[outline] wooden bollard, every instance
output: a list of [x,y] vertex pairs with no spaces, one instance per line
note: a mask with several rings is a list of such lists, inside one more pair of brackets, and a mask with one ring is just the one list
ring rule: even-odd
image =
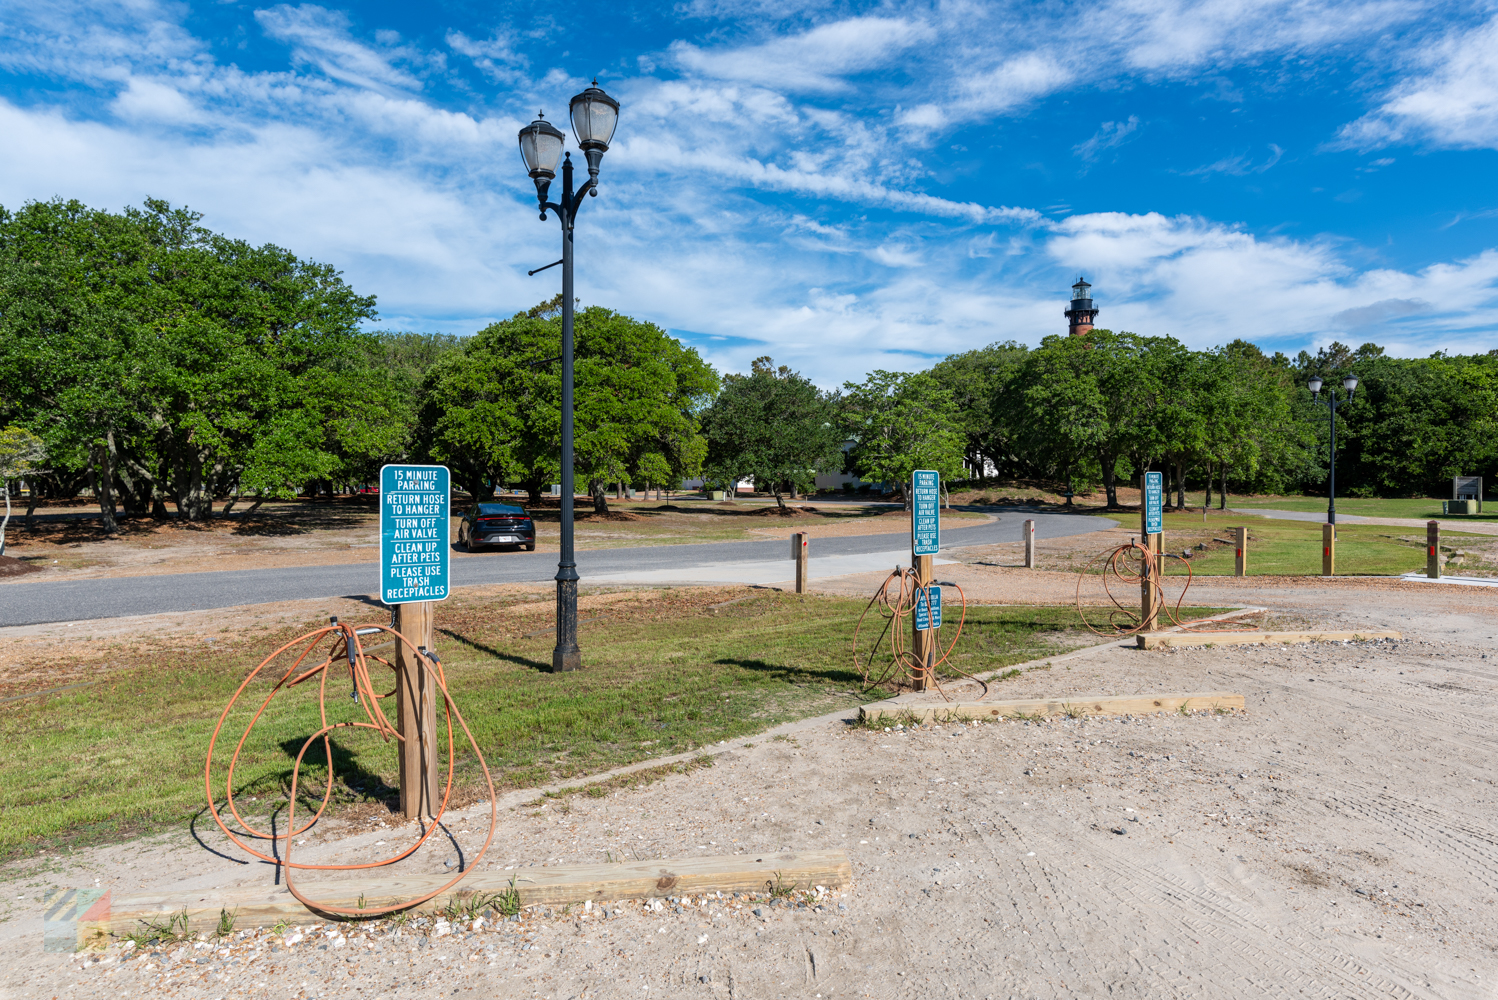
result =
[[799,532],[791,535],[792,557],[795,563],[795,592],[799,594],[806,593],[809,579],[809,556],[808,549],[809,533]]
[[1335,525],[1326,522],[1323,526],[1322,539],[1323,545],[1322,576],[1329,577],[1335,575],[1335,546],[1336,540]]
[[1441,574],[1439,554],[1440,542],[1440,529],[1438,521],[1432,520],[1427,522],[1427,565],[1426,569],[1427,577],[1431,579],[1439,579]]
[[1027,518],[1024,522],[1023,532],[1024,542],[1024,567],[1028,569],[1035,569],[1035,521]]
[[1241,526],[1234,529],[1235,533],[1235,552],[1234,575],[1238,577],[1246,576],[1248,530],[1246,526]]

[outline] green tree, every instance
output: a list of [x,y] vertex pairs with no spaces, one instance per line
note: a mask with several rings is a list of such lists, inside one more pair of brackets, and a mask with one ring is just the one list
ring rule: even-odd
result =
[[840,467],[842,438],[830,400],[809,380],[785,366],[776,367],[769,356],[754,359],[750,375],[725,375],[721,392],[702,416],[703,432],[707,442],[707,468],[730,488],[742,478],[751,476],[770,487],[781,510],[785,508],[781,488],[789,483],[792,491],[811,487],[817,475]]
[[[653,325],[593,306],[575,316],[574,463],[598,511],[607,512],[606,484],[632,482],[637,476],[676,478],[696,474],[705,452],[696,417],[717,386],[717,375],[696,354]],[[545,483],[557,481],[560,445],[560,320],[550,302],[479,331],[461,350],[435,364],[424,383],[418,435],[419,447],[432,457],[453,465],[478,490],[483,483],[504,482],[523,486],[535,504]]]
[[1179,356],[1178,344],[1165,338],[1145,338],[1129,333],[1094,330],[1085,337],[1048,337],[1027,356],[1014,377],[1013,390],[1003,399],[1008,426],[1022,428],[1023,444],[1031,452],[1048,452],[1068,476],[1080,472],[1101,477],[1109,506],[1117,506],[1117,468],[1125,457],[1163,454],[1168,445],[1160,430],[1161,374],[1164,359]]
[[279,448],[276,461],[269,460],[263,437],[284,437],[291,426],[321,436],[305,446],[334,453],[367,447],[380,433],[369,411],[389,411],[389,400],[376,402],[382,380],[358,378],[359,322],[374,317],[372,298],[358,296],[326,265],[303,261],[284,249],[228,239],[199,226],[200,215],[155,199],[117,214],[57,200],[30,204],[14,215],[0,208],[0,397],[43,431],[54,465],[89,470],[106,531],[115,531],[117,497],[129,514],[166,513],[161,499],[169,495],[190,521],[211,516],[214,494],[236,491],[247,470],[253,483],[269,484],[275,468],[321,468],[324,461],[287,461],[296,449]]
[[911,374],[876,370],[862,383],[845,383],[840,405],[843,434],[855,443],[846,455],[847,468],[863,479],[880,481],[893,488],[909,503],[908,485],[913,472],[918,469],[937,470],[944,481],[962,476],[965,440],[962,430],[962,415],[950,391],[943,388],[929,372]]
[[949,393],[958,409],[960,426],[964,437],[964,461],[972,477],[981,478],[990,464],[1001,474],[1015,475],[1023,472],[1014,460],[1014,450],[1006,426],[994,419],[993,400],[1009,382],[1029,349],[1011,340],[975,350],[947,356],[929,371],[938,385]]

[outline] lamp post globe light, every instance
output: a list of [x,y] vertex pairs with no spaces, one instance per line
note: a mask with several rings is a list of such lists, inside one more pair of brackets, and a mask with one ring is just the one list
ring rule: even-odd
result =
[[[596,79],[592,86],[570,99],[569,110],[575,137],[586,158],[589,177],[575,192],[573,186],[573,165],[569,153],[564,152],[566,136],[542,116],[519,131],[519,147],[525,167],[536,186],[541,220],[546,221],[548,211],[554,212],[562,225],[562,365],[560,475],[561,548],[557,575],[557,622],[552,664],[554,673],[581,668],[581,654],[577,642],[577,600],[579,579],[574,554],[573,388],[574,261],[573,242],[575,217],[585,194],[596,196],[600,166],[617,124],[619,103],[598,87]],[[562,191],[558,202],[547,201],[550,187],[556,176],[560,160]]]
[[[1308,389],[1312,392],[1314,401],[1328,407],[1330,416],[1330,447],[1328,523],[1336,524],[1335,507],[1336,416],[1337,398],[1335,388],[1329,390],[1325,402],[1320,397],[1324,382],[1319,376],[1312,376],[1307,383]],[[1350,403],[1353,399],[1359,380],[1355,375],[1348,375],[1342,379],[1342,384],[1347,394],[1346,402]]]

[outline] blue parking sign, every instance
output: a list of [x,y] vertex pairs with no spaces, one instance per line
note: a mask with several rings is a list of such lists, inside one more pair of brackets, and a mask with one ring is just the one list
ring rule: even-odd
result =
[[917,470],[912,473],[911,491],[912,531],[912,554],[917,555],[937,555],[940,549],[939,472],[930,470]]
[[386,605],[442,600],[449,596],[450,474],[445,466],[387,465],[380,470],[381,599]]

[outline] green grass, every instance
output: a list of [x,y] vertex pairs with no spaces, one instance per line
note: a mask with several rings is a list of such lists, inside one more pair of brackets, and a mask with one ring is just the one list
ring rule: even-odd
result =
[[[1438,498],[1340,498],[1336,500],[1337,513],[1369,517],[1426,519],[1453,517],[1441,513],[1442,500]],[[1240,509],[1268,509],[1324,513],[1327,508],[1327,499],[1323,497],[1290,497],[1266,499],[1260,498],[1238,500],[1230,497],[1228,506]],[[1498,519],[1498,514],[1486,505],[1482,515],[1470,515],[1471,519],[1491,520]]]
[[[1233,540],[1231,528],[1241,523],[1249,528],[1248,575],[1317,575],[1321,574],[1322,524],[1313,522],[1277,521],[1254,516],[1234,517],[1213,512],[1205,527],[1198,513],[1165,513],[1164,518],[1164,551],[1177,554],[1185,547],[1208,541],[1209,549],[1194,552],[1190,562],[1193,575],[1233,575],[1235,547],[1209,542],[1213,538]],[[1396,575],[1424,570],[1427,561],[1423,529],[1339,523],[1337,527],[1336,575]],[[1137,513],[1110,515],[1127,527],[1137,529],[1140,520]],[[1185,575],[1186,570],[1178,560],[1166,560],[1166,575]],[[1447,531],[1441,538],[1485,539],[1490,537]]]
[[[501,601],[455,598],[437,607],[438,642],[452,691],[501,787],[528,787],[681,751],[886,696],[886,692],[862,690],[849,653],[853,626],[864,602],[769,592],[711,614],[705,605],[723,595],[675,589],[651,601],[601,608],[609,619],[581,630],[586,670],[561,676],[547,672],[552,638],[516,638],[539,622],[498,613]],[[211,830],[203,805],[203,759],[210,733],[226,700],[263,654],[293,635],[264,633],[209,654],[186,650],[157,654],[150,665],[118,672],[87,690],[5,706],[0,714],[0,856],[14,857],[61,845],[120,840],[145,832],[179,830],[189,821]],[[963,670],[989,670],[1085,644],[1072,608],[973,608],[959,650]],[[277,696],[246,746],[236,778],[237,795],[252,812],[281,808],[294,756],[318,723],[315,682]],[[395,750],[368,731],[342,730],[333,740],[339,808],[381,813],[394,800]],[[216,762],[215,781],[251,710],[271,687],[269,679],[255,682],[225,728]],[[357,719],[346,672],[329,678],[330,718]],[[459,743],[459,779],[469,798],[481,791],[479,768]],[[309,751],[299,788],[320,790],[326,764],[320,751]]]

